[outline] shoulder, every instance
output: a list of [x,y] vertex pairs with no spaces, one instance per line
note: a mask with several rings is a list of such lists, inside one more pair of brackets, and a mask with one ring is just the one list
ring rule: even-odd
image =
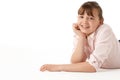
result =
[[107,40],[111,40],[109,39],[115,38],[114,34],[111,28],[108,24],[104,24],[100,26],[96,31],[96,39],[101,41],[102,39],[102,41]]
[[97,32],[103,32],[106,31],[104,32],[108,31],[112,31],[111,27],[107,24],[103,24],[100,26],[99,27],[97,30]]
[[108,35],[113,34],[113,32],[111,28],[108,24],[104,24],[100,26],[99,27],[96,31],[96,34],[100,36],[101,35]]

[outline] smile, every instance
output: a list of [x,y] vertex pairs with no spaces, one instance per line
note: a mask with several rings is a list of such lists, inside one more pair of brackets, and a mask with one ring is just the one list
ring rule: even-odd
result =
[[85,26],[81,25],[82,28],[86,29],[91,28],[89,26]]

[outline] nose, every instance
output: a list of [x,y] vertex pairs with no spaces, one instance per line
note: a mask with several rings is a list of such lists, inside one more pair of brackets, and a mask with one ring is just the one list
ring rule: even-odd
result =
[[83,21],[84,24],[87,24],[88,22],[88,18],[84,18]]

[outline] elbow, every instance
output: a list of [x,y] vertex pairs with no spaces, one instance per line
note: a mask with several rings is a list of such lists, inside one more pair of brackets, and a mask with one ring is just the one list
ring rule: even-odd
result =
[[71,60],[70,63],[72,64],[77,63]]
[[85,60],[79,59],[79,60],[75,58],[71,58],[70,62],[73,64],[76,63],[85,62]]
[[72,59],[69,61],[73,64],[81,62],[76,60],[74,60],[76,59]]
[[94,68],[91,72],[93,73],[97,72]]
[[72,59],[71,58],[70,63],[74,64],[76,62]]

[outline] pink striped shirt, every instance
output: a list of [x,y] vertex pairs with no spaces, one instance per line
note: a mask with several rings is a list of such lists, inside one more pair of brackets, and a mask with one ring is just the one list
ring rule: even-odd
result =
[[[87,57],[87,62],[88,62],[98,71],[99,68],[111,69],[112,68],[120,68],[120,44],[114,34],[112,30],[107,24],[104,24],[102,25],[94,32],[90,35],[89,35],[87,39],[88,41],[89,48],[87,47],[85,47],[85,52],[88,52],[86,53]],[[77,41],[77,38],[76,39]]]

